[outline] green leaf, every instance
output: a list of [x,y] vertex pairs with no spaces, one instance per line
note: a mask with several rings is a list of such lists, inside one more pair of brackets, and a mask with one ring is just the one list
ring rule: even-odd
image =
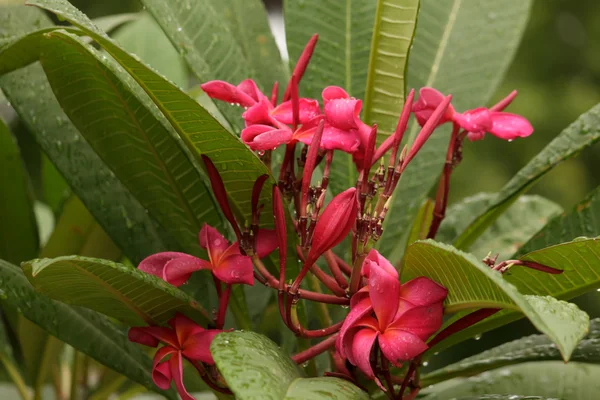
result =
[[180,312],[197,321],[206,324],[209,318],[196,302],[179,290],[160,279],[132,267],[106,260],[77,256],[64,256],[51,259],[36,259],[22,264],[25,274],[37,291],[63,303],[86,307],[131,325],[164,325],[176,312]]
[[300,372],[294,362],[286,355],[281,352],[275,343],[258,333],[236,331],[229,333],[223,333],[216,336],[210,347],[211,352],[218,368],[230,388],[238,399],[242,400],[259,399],[266,399],[279,400],[284,398],[288,388],[293,380],[300,377]]
[[[456,377],[472,376],[490,370],[510,365],[533,361],[562,360],[560,353],[554,344],[545,335],[532,335],[512,341],[470,357],[422,376],[421,383],[423,387]],[[572,354],[570,362],[600,363],[600,318],[591,321],[589,334],[580,343]]]
[[124,13],[122,14],[116,14],[95,18],[93,21],[95,25],[105,32],[109,33],[114,30],[118,29],[125,25],[131,25],[128,23],[134,22],[142,18],[143,13]]
[[[461,111],[485,105],[495,91],[512,59],[524,30],[532,1],[510,0],[499,2],[483,2],[460,0],[422,1],[419,13],[417,30],[410,55],[408,71],[408,87],[418,89],[425,86],[434,87],[444,93],[453,95],[452,103],[457,110]],[[394,200],[383,227],[387,230],[379,244],[380,251],[396,264],[401,258],[405,247],[396,245],[407,230],[396,227],[407,227],[414,218],[423,199],[435,184],[442,170],[449,141],[449,129],[441,128],[433,135],[405,171],[394,196]],[[415,122],[406,134],[406,141],[411,144],[419,130]]]
[[173,391],[163,392],[154,385],[150,372],[152,364],[151,360],[142,349],[128,340],[125,332],[119,329],[106,318],[89,310],[77,307],[71,307],[50,299],[39,293],[35,292],[19,268],[4,261],[0,261],[0,297],[6,304],[19,310],[27,318],[61,340],[103,364],[126,376],[133,381],[143,385],[147,388],[164,394],[170,399],[176,398]]
[[283,400],[303,400],[307,399],[322,400],[369,400],[368,394],[349,381],[337,378],[325,377],[297,379],[292,382]]
[[[120,29],[113,37],[125,50],[138,56],[146,63],[151,66],[180,87],[188,87],[188,74],[183,59],[170,42],[154,19],[149,14],[142,14],[137,20]],[[100,29],[107,30],[99,26]]]
[[[512,255],[526,242],[547,223],[548,219],[553,217],[563,210],[555,203],[539,196],[526,196],[521,197],[507,209],[505,213],[476,240],[472,247],[472,253],[479,258],[485,257],[488,252],[499,255],[500,260],[508,259]],[[449,209],[446,217],[443,222],[436,240],[450,243],[471,223],[478,213],[484,211],[495,194],[481,193],[456,204]]]
[[129,75],[117,69],[72,35],[57,31],[51,34],[43,41],[40,61],[57,99],[65,112],[96,152],[114,172],[116,176],[171,235],[186,252],[198,255],[202,252],[198,244],[198,234],[204,222],[221,229],[222,224],[219,212],[202,177],[182,149],[175,134],[171,133],[137,95],[134,84],[128,85]]
[[6,331],[2,318],[0,318],[0,363],[7,374],[14,384],[19,390],[22,399],[27,400],[29,396],[22,374],[15,360],[11,343]]
[[483,213],[478,214],[476,218],[456,240],[454,244],[457,248],[468,249],[478,236],[498,218],[518,197],[555,166],[576,155],[584,149],[600,139],[600,105],[597,105],[587,112],[580,116],[577,120],[564,130],[533,159],[524,167],[503,187]]
[[428,198],[423,202],[415,219],[411,228],[408,240],[407,245],[409,245],[417,241],[426,239],[433,217],[433,213],[435,202]]
[[[39,145],[69,184],[74,192],[80,197],[97,220],[133,263],[137,263],[148,255],[165,250],[172,241],[149,217],[142,206],[114,176],[83,138],[64,113],[57,101],[40,66],[33,65],[0,77],[0,87],[13,107],[35,137]],[[28,23],[46,26],[51,24],[42,11],[29,7],[14,7],[2,8],[2,16],[7,24],[0,24],[0,33],[9,34],[13,31],[4,31],[4,27],[17,29],[16,34],[22,34]],[[177,249],[172,243],[168,248]]]
[[[284,0],[284,11],[287,46],[291,63],[295,64],[309,39],[315,33],[319,33],[319,40],[300,86],[301,96],[320,99],[323,88],[332,85],[343,87],[352,96],[359,99],[364,99],[369,62],[373,25],[377,3],[373,0]],[[338,151],[330,173],[331,178],[329,186],[335,194],[355,185],[358,176],[350,155]]]
[[478,399],[485,393],[507,394],[505,397],[488,395],[481,398],[504,400],[519,399],[540,399],[589,400],[595,400],[600,390],[600,382],[597,377],[600,373],[600,366],[596,365],[574,363],[564,364],[562,362],[549,361],[543,362],[529,363],[495,370],[467,379],[455,379],[421,392],[430,396],[425,396],[425,400]]
[[431,241],[415,242],[409,246],[405,255],[402,272],[403,282],[424,275],[447,288],[449,292],[445,304],[446,313],[472,308],[491,308],[508,309],[522,312],[538,330],[550,337],[560,350],[566,361],[581,338],[587,333],[589,325],[589,316],[574,305],[548,296],[523,295],[498,272],[494,271],[471,255],[457,250],[449,246]]
[[274,342],[262,335],[252,332],[236,331],[217,335],[211,345],[211,352],[218,368],[230,388],[238,400],[268,399],[273,400],[298,400],[303,399],[326,400],[368,400],[368,395],[353,384],[345,380],[334,378],[302,378],[301,373],[296,365]]
[[[192,153],[198,157],[202,154],[209,156],[219,171],[229,194],[232,205],[245,220],[250,221],[251,213],[250,201],[253,183],[260,175],[271,173],[254,153],[247,148],[239,139],[228,132],[203,108],[190,97],[120,48],[113,41],[91,24],[88,18],[64,0],[33,0],[28,3],[51,11],[84,30],[121,64],[126,71],[135,79],[163,113],[169,122],[181,137]],[[266,207],[261,214],[272,220],[270,190],[265,190],[261,198]],[[266,188],[276,183],[272,176],[267,183]]]
[[378,0],[371,48],[363,117],[366,123],[378,125],[378,145],[393,133],[404,103],[406,87],[406,77],[410,50],[412,45],[417,23],[417,17],[420,0],[396,0],[390,1]]
[[39,243],[37,225],[33,209],[32,196],[29,185],[29,180],[23,164],[17,144],[11,133],[0,118],[0,246],[0,258],[16,263],[37,256],[39,249]]

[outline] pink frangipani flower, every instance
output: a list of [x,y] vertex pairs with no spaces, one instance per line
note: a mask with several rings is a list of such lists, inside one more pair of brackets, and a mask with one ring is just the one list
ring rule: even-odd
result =
[[[459,126],[467,132],[467,138],[472,141],[483,139],[486,132],[488,132],[499,138],[510,141],[518,137],[526,137],[532,134],[533,128],[527,119],[518,115],[481,107],[460,113],[455,111],[455,109],[450,105],[443,116],[438,123],[438,125],[451,121]],[[445,96],[435,89],[427,87],[420,89],[420,95],[418,100],[413,106],[413,111],[420,125],[423,126],[430,117],[437,106],[444,100]]]
[[[253,285],[254,281],[253,272],[253,265],[250,257],[242,254],[237,242],[231,244],[214,228],[205,224],[199,234],[200,246],[208,251],[209,261],[180,252],[162,252],[150,256],[140,262],[139,269],[156,276],[175,286],[180,286],[190,278],[193,272],[204,269],[210,270],[217,279],[228,284],[244,284]],[[274,230],[259,229],[256,240],[256,252],[259,257],[264,257],[277,248],[277,239]]]
[[399,283],[397,270],[382,256],[375,250],[371,250],[362,267],[362,275],[368,278],[368,285],[359,291],[351,300],[351,310],[345,320],[336,344],[338,352],[361,370],[366,376],[380,384],[373,371],[370,360],[371,352],[376,341],[384,356],[394,365],[400,367],[402,362],[413,359],[428,348],[425,341],[442,326],[443,302],[447,295],[447,289],[425,277],[419,277],[403,284]]
[[183,359],[187,360],[197,368],[196,364],[200,362],[213,365],[214,361],[210,352],[210,345],[214,337],[223,331],[214,329],[204,329],[185,316],[179,313],[168,322],[171,328],[154,326],[144,327],[131,327],[127,335],[130,341],[151,347],[157,347],[160,343],[164,344],[156,353],[153,360],[152,379],[157,386],[164,390],[168,390],[173,380],[178,392],[183,400],[195,400],[188,392],[183,383]]

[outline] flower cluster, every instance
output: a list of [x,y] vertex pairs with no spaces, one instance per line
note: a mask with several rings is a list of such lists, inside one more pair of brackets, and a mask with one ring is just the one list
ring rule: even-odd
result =
[[[296,335],[307,339],[326,338],[292,357],[299,364],[325,351],[332,350],[338,373],[356,382],[358,370],[389,393],[391,398],[400,398],[409,381],[416,378],[413,372],[427,347],[449,332],[444,330],[431,339],[441,326],[447,290],[429,278],[419,277],[401,284],[397,268],[373,248],[383,233],[383,226],[392,196],[405,170],[440,124],[451,123],[453,127],[446,160],[439,184],[428,238],[434,238],[445,212],[451,171],[460,162],[463,139],[481,140],[486,132],[507,140],[530,135],[533,130],[527,119],[503,111],[515,97],[516,91],[493,107],[457,112],[451,104],[452,99],[431,88],[422,88],[416,102],[414,89],[408,94],[394,133],[376,147],[377,126],[361,121],[362,101],[351,97],[342,87],[330,86],[322,90],[322,101],[298,97],[298,86],[316,44],[316,35],[310,41],[300,58],[279,105],[277,82],[270,97],[261,92],[255,82],[248,79],[236,85],[221,81],[209,81],[200,86],[211,98],[243,107],[244,128],[240,134],[242,141],[272,168],[265,153],[285,144],[286,150],[277,182],[266,175],[258,177],[252,190],[250,221],[241,221],[232,211],[224,181],[210,158],[202,156],[215,197],[238,240],[231,244],[216,228],[206,225],[199,232],[199,247],[207,251],[205,259],[179,252],[167,252],[151,255],[140,263],[139,268],[176,286],[183,285],[196,270],[211,270],[220,304],[210,330],[202,328],[180,314],[169,322],[171,328],[159,327],[132,328],[129,335],[132,341],[156,347],[160,341],[166,345],[156,353],[153,377],[158,387],[167,388],[172,379],[183,398],[190,398],[181,381],[181,361],[187,358],[212,388],[227,392],[204,370],[213,364],[209,349],[211,339],[223,329],[232,285],[261,283],[277,291],[277,303],[282,322]],[[351,306],[345,319],[314,331],[303,326],[296,310],[300,299],[331,305]],[[355,185],[331,196],[331,200],[325,204],[334,151],[352,154],[358,177]],[[266,182],[270,182],[273,229],[265,224],[259,200]],[[396,395],[388,364],[399,367],[406,362],[410,363],[409,371],[403,379],[400,393]],[[412,114],[421,127],[413,142],[400,148]],[[279,255],[278,273],[273,275],[274,266],[266,267],[262,260],[277,248]],[[334,249],[349,236],[351,254],[347,263]],[[303,264],[299,272],[291,276],[288,266],[289,251]],[[316,290],[308,290],[303,280],[310,273],[320,282]],[[313,184],[313,174],[320,164],[322,169],[318,184]],[[298,239],[288,243],[288,228],[293,229]],[[291,227],[285,212],[293,208]],[[502,272],[510,264],[500,263],[496,268]],[[493,269],[496,259],[484,261]],[[525,265],[543,270],[543,265]],[[410,387],[418,389],[418,381]]]

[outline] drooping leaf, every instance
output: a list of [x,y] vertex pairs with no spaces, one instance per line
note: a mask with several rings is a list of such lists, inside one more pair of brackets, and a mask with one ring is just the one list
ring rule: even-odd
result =
[[[222,225],[218,209],[198,170],[194,166],[174,136],[143,100],[138,99],[134,84],[128,85],[129,75],[107,62],[75,37],[57,31],[47,36],[43,41],[40,61],[55,95],[65,112],[96,152],[111,169],[116,176],[171,235],[186,252],[198,255],[201,251],[198,242],[198,233],[205,222],[220,229]],[[78,65],[74,71],[71,65]]]
[[[137,55],[142,60],[176,84],[180,87],[186,88],[188,85],[188,73],[182,57],[173,46],[169,40],[153,18],[147,14],[142,14],[135,21],[118,30],[113,37],[123,48],[129,52]],[[100,29],[107,31],[100,26]]]
[[[364,99],[375,13],[377,2],[373,0],[284,0],[284,11],[287,46],[292,66],[296,63],[309,38],[315,33],[319,33],[319,39],[312,58],[299,87],[301,95],[321,100],[321,93],[325,87],[333,85],[342,87],[352,96],[359,99]],[[335,157],[330,174],[330,187],[335,195],[356,184],[357,172],[350,155],[338,151]]]
[[[489,308],[508,309],[523,313],[538,330],[550,337],[560,350],[565,360],[568,360],[573,350],[581,339],[587,333],[589,325],[589,317],[575,305],[558,300],[550,296],[538,296],[546,293],[538,293],[527,295],[522,294],[498,272],[492,270],[486,265],[469,254],[461,252],[449,246],[431,241],[415,242],[408,247],[403,263],[402,274],[403,282],[419,276],[426,276],[447,288],[449,293],[445,303],[446,313],[473,308]],[[565,264],[553,265],[559,269]]]
[[[162,229],[159,230],[141,205],[114,176],[83,138],[64,113],[53,95],[43,71],[39,65],[33,65],[0,77],[0,86],[13,107],[35,137],[39,145],[69,184],[72,189],[83,201],[96,219],[132,262],[136,263],[148,255],[167,249],[166,243],[172,242]],[[10,34],[14,29],[15,34],[24,34],[29,22],[42,28],[50,25],[50,21],[41,11],[31,7],[17,6],[19,7],[3,7],[1,15],[5,23],[0,25],[0,32]],[[171,250],[177,249],[171,244]]]
[[600,372],[600,366],[596,365],[573,363],[566,364],[554,361],[529,363],[493,370],[471,378],[465,379],[458,378],[432,387],[424,391],[426,400],[479,399],[485,393],[492,393],[497,395],[488,395],[487,399],[509,400],[514,399],[541,399],[586,400],[595,400],[600,389],[600,383],[597,377]]
[[[532,335],[509,342],[434,371],[423,376],[421,382],[424,387],[443,381],[457,377],[464,377],[476,375],[489,370],[516,364],[534,361],[562,360],[560,353],[554,344],[544,335]],[[600,318],[591,321],[589,334],[583,339],[574,351],[570,361],[575,362],[596,363],[600,362]]]
[[204,324],[210,319],[197,303],[178,289],[158,278],[132,267],[100,259],[77,256],[64,256],[51,259],[47,258],[29,261],[22,264],[25,274],[37,291],[65,303],[85,307],[104,314],[131,325],[158,325],[166,323],[176,312],[180,312]]
[[[453,95],[452,105],[459,111],[486,105],[500,82],[512,59],[525,27],[532,1],[509,0],[501,2],[485,2],[454,0],[422,1],[418,17],[418,24],[413,47],[410,54],[408,70],[408,88],[418,89],[425,86],[432,86],[444,93]],[[383,228],[389,227],[379,243],[379,249],[394,263],[400,260],[405,249],[396,245],[407,230],[396,228],[408,226],[416,214],[423,199],[435,184],[442,170],[449,139],[449,129],[443,127],[435,133],[407,168],[394,195],[394,199]],[[415,122],[405,135],[408,143],[413,141],[419,129]]]
[[134,22],[142,18],[143,14],[141,13],[125,13],[121,14],[114,14],[96,18],[93,20],[95,25],[105,32],[109,33],[114,30],[121,28],[123,25],[127,25],[132,22]]
[[378,124],[378,136],[377,140],[379,144],[394,132],[404,103],[406,88],[406,79],[409,56],[417,24],[417,18],[420,0],[398,0],[390,1],[378,0],[370,55],[369,68],[365,93],[363,118],[369,125]]
[[306,399],[323,400],[369,400],[368,394],[358,387],[350,382],[342,379],[330,377],[318,377],[312,378],[297,379],[292,382],[283,400],[302,400]]
[[524,167],[503,187],[483,213],[477,215],[477,217],[455,241],[454,243],[457,248],[468,249],[478,236],[498,218],[518,197],[555,166],[576,155],[584,149],[600,139],[600,105],[597,105],[582,115],[573,123],[565,129],[532,160]]
[[0,118],[0,252],[0,258],[15,263],[37,256],[39,249],[39,243],[37,226],[33,208],[32,196],[29,185],[29,179],[25,170],[18,146],[7,126]]
[[54,336],[101,363],[126,376],[133,381],[142,385],[149,389],[162,393],[170,399],[176,399],[173,391],[163,392],[154,385],[150,372],[152,364],[151,359],[136,345],[128,341],[126,333],[117,327],[106,318],[89,310],[78,307],[71,307],[50,299],[34,290],[19,268],[4,261],[0,261],[0,295],[5,303],[21,311],[24,316],[45,329]]

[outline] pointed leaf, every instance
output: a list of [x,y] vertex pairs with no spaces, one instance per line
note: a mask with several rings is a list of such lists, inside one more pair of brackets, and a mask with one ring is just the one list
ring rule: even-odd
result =
[[459,251],[449,246],[431,241],[415,242],[408,247],[404,260],[402,282],[420,276],[426,276],[447,288],[449,293],[445,303],[446,312],[452,312],[472,308],[491,308],[508,309],[522,312],[537,329],[549,336],[558,347],[566,361],[579,341],[587,332],[589,325],[589,316],[574,305],[548,296],[523,295],[498,272],[494,271],[471,255]]
[[29,261],[22,264],[25,274],[37,291],[64,303],[86,307],[134,326],[164,324],[179,311],[205,325],[209,320],[205,311],[193,300],[178,289],[156,277],[145,273],[135,268],[105,260],[78,256],[64,256],[51,259],[47,258]]
[[[459,112],[485,105],[499,84],[512,59],[524,30],[532,1],[510,0],[499,2],[484,2],[457,0],[422,1],[418,17],[418,24],[408,69],[408,88],[418,89],[425,86],[432,86],[444,93],[453,95],[452,103]],[[393,228],[408,226],[416,214],[423,199],[435,184],[442,170],[449,139],[449,129],[444,128],[435,133],[405,171],[398,188],[394,194],[394,201],[387,215],[384,227],[387,231],[379,242],[379,250],[395,263],[401,259],[405,247],[396,245],[407,230]],[[406,134],[406,142],[412,142],[419,130],[415,122]]]

